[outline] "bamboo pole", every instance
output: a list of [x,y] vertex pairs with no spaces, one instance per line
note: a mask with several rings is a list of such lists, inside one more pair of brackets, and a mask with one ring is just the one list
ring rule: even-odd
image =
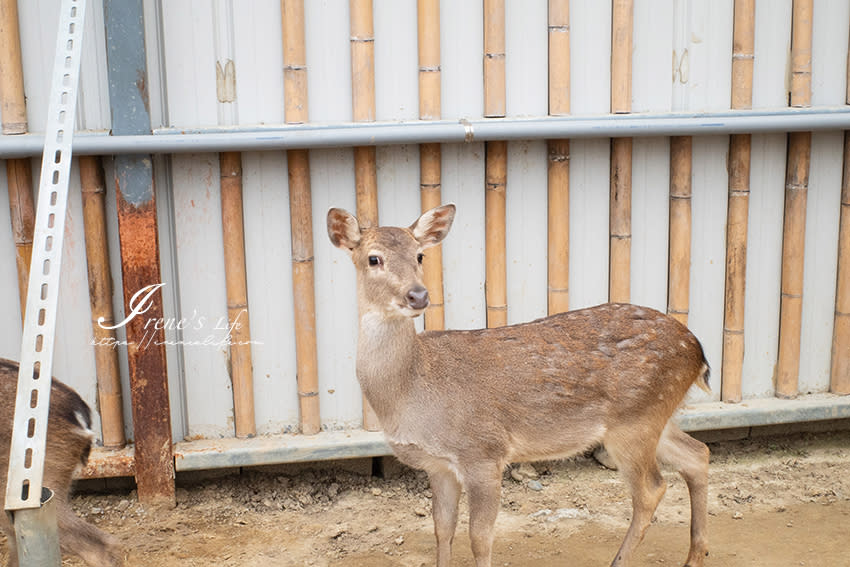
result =
[[[373,9],[371,0],[350,0],[350,33],[352,80],[352,112],[354,122],[374,122],[376,113],[375,99],[374,50]],[[376,158],[376,150],[374,146],[354,147],[355,184],[357,216],[362,227],[378,226],[378,208]],[[378,431],[380,427],[376,414],[363,396],[363,428],[369,431]]]
[[[485,142],[485,255],[486,273],[485,296],[487,308],[487,327],[495,327],[507,325],[506,248],[505,226],[506,221],[507,142],[503,141]],[[505,7],[504,0],[484,0],[484,117],[503,117],[505,113]]]
[[844,166],[842,184],[837,284],[832,356],[830,392],[837,394],[850,394],[850,131],[846,131],[844,145]]
[[4,135],[27,133],[27,119],[23,77],[22,59],[18,18],[17,0],[0,0],[0,114],[2,114],[2,131]]
[[668,289],[668,313],[686,326],[688,322],[689,302],[691,229],[692,201],[692,137],[688,136],[670,137],[670,192],[669,215],[669,266]]
[[[287,157],[289,186],[294,316],[296,348],[297,382],[299,401],[301,433],[314,434],[320,432],[321,426],[318,390],[318,360],[315,317],[315,290],[312,221],[312,204],[310,180],[309,155],[308,150],[288,150]],[[304,0],[281,0],[284,48],[285,119],[288,124],[306,123],[309,119],[307,89],[307,74],[304,29]]]
[[[418,47],[420,120],[438,120],[441,116],[441,71],[439,31],[439,0],[418,0]],[[425,313],[425,328],[429,330],[440,330],[445,328],[445,318],[442,261],[442,246],[438,245],[429,250],[423,262],[425,284],[429,291],[431,301]],[[441,145],[437,144],[420,144],[420,192],[421,208],[424,212],[441,204]]]
[[220,178],[223,238],[228,319],[230,332],[230,371],[233,388],[235,427],[236,438],[254,437],[256,432],[254,405],[253,372],[250,341],[250,321],[248,304],[244,233],[242,189],[242,162],[240,152],[221,152],[220,157]]
[[[632,140],[628,138],[615,138],[611,140],[610,213],[609,300],[613,302],[628,302],[630,298],[631,203],[631,180]],[[631,59],[633,28],[633,0],[613,0],[612,13],[611,99],[611,113],[631,113]]]
[[[567,311],[569,307],[569,166],[570,152],[569,139],[548,140],[548,313],[552,314]],[[548,17],[549,61],[549,114],[555,116],[569,115],[570,110],[569,0],[550,0]]]
[[[0,0],[0,114],[2,114],[2,133],[6,135],[23,134],[27,132],[27,121],[17,4],[17,0]],[[22,321],[24,316],[32,246],[35,213],[31,167],[29,159],[12,159],[6,161],[7,180],[13,237],[16,251],[16,264]]]
[[[783,398],[791,398],[797,396],[799,372],[805,236],[806,208],[811,146],[811,132],[794,132],[788,134],[788,155],[786,168],[785,212],[783,240],[779,351],[776,380],[776,396]],[[792,10],[791,77],[790,107],[810,107],[811,96],[812,0],[794,0]]]
[[100,157],[82,156],[79,161],[89,290],[97,381],[98,407],[101,418],[103,446],[110,449],[118,449],[125,445],[123,406],[118,357],[118,352],[114,347],[116,339],[115,330],[110,328],[114,323],[112,300],[113,289],[108,256],[105,201],[105,182]]
[[[742,378],[745,347],[744,330],[745,308],[747,233],[750,186],[751,134],[735,134],[730,136],[728,178],[728,190],[724,321],[721,384],[721,400],[729,402],[738,402],[742,400]],[[755,0],[736,0],[734,7],[734,19],[731,104],[733,109],[751,109],[752,103],[754,48],[754,24]]]
[[485,174],[486,178],[485,201],[485,228],[486,282],[487,326],[492,328],[507,325],[506,258],[506,238],[505,229],[506,213],[507,141],[495,141],[486,143],[486,155]]

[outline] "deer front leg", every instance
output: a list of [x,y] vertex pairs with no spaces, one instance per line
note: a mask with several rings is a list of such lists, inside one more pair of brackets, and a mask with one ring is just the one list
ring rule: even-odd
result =
[[466,480],[466,487],[468,495],[470,522],[469,530],[472,550],[475,561],[477,567],[491,567],[492,544],[494,537],[494,525],[499,510],[501,487],[501,470],[497,467],[492,467],[493,470],[487,470],[485,474],[470,475]]
[[461,486],[457,477],[454,473],[448,470],[429,473],[432,495],[432,510],[437,546],[437,567],[449,567],[451,560],[451,548],[458,518],[458,505],[461,493]]

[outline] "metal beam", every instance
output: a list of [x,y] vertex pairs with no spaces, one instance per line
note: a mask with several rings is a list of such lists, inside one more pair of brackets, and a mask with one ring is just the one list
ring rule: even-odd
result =
[[[135,471],[139,500],[145,504],[174,506],[174,475],[166,359],[163,328],[147,323],[163,319],[162,294],[150,292],[143,297],[138,292],[161,283],[158,241],[158,232],[152,157],[139,147],[117,157],[114,162],[125,315],[132,315],[126,323],[135,446]],[[150,133],[142,0],[104,0],[109,91],[113,133],[121,136],[136,136]],[[145,308],[144,317],[134,310]]]
[[[755,134],[798,131],[834,131],[850,129],[850,106],[707,113],[654,113],[627,115],[576,116],[459,120],[250,126],[191,129],[164,128],[140,136],[121,131],[113,124],[113,133],[79,132],[75,141],[75,155],[88,155],[244,151],[430,143],[456,143],[499,140],[717,135],[743,133]],[[13,137],[0,137],[0,158],[17,158],[41,154],[43,135],[26,134]]]

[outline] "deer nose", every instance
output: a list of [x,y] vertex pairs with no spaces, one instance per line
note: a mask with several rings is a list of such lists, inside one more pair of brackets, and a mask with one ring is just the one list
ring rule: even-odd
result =
[[417,310],[426,308],[429,303],[429,295],[427,289],[421,286],[413,287],[407,292],[406,297],[409,307]]

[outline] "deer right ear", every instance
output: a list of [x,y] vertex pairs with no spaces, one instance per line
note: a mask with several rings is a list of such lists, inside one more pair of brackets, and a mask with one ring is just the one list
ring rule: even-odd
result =
[[434,208],[426,212],[410,227],[416,240],[424,247],[428,247],[433,246],[441,242],[447,235],[454,219],[456,209],[454,204],[448,204],[446,205]]
[[356,248],[360,243],[361,237],[359,224],[356,218],[345,210],[337,208],[332,208],[328,211],[327,218],[327,224],[328,234],[331,241],[335,246],[350,252]]

